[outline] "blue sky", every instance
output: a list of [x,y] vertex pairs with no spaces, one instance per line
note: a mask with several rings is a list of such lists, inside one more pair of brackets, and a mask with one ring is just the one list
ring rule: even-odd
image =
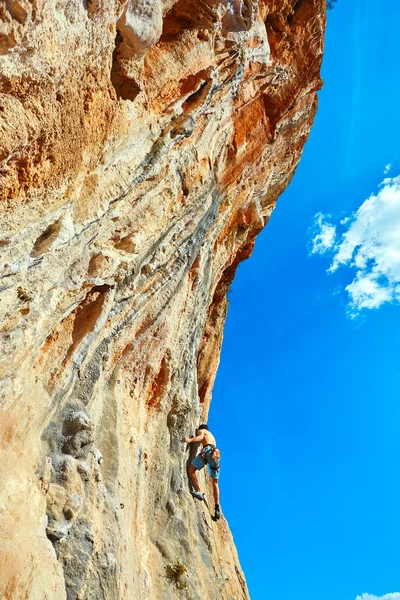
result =
[[[379,194],[383,178],[400,176],[399,65],[399,40],[400,4],[397,0],[340,0],[329,14],[323,70],[324,87],[319,96],[319,112],[295,177],[281,198],[267,228],[259,236],[252,258],[240,266],[230,294],[230,304],[221,359],[209,421],[222,450],[221,505],[233,532],[253,600],[371,600],[389,593],[400,592],[400,487],[399,470],[400,438],[399,367],[400,305],[386,301],[378,308],[349,314],[350,295],[346,288],[358,276],[353,264],[356,254],[331,273],[326,273],[344,244],[343,234],[350,238],[362,220],[358,210],[373,193],[376,211],[380,213]],[[383,270],[375,278],[384,290],[390,283],[387,257],[396,255],[396,238],[392,213],[388,214],[394,248],[385,247],[385,220],[378,232],[361,226],[365,239],[353,247],[371,250],[370,238],[379,241],[383,254],[366,255],[365,272],[367,279],[378,262]],[[322,223],[334,228],[335,242],[325,244],[326,253],[309,255],[313,238],[319,232],[312,228],[318,212]],[[384,600],[399,600],[397,593]],[[386,176],[383,168],[392,165]],[[339,221],[352,216],[344,225]]]

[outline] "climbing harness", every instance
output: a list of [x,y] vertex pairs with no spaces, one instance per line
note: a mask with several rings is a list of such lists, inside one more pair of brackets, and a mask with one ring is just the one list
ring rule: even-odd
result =
[[206,444],[208,445],[205,445],[200,453],[200,456],[204,459],[202,460],[207,460],[209,453],[216,449],[216,446],[215,446],[211,444]]
[[208,464],[212,470],[219,470],[220,466],[220,451],[218,448],[214,448],[211,453]]
[[220,450],[215,446],[211,444],[207,444],[203,449],[200,454],[201,458],[208,464],[211,470],[215,471],[219,470],[220,466]]

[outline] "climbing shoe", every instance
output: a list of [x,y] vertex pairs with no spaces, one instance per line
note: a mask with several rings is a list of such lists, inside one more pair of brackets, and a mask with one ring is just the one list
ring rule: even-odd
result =
[[201,493],[196,491],[190,491],[191,495],[198,500],[203,501],[204,501],[204,494]]
[[215,505],[215,513],[214,518],[215,520],[219,520],[221,516],[220,508],[219,505]]

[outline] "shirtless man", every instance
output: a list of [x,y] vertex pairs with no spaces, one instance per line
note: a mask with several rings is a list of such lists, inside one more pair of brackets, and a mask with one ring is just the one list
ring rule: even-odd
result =
[[220,472],[219,459],[219,451],[216,447],[216,442],[214,437],[208,429],[208,425],[201,424],[196,433],[196,437],[192,438],[185,437],[182,441],[185,443],[192,443],[201,442],[203,447],[201,453],[197,455],[188,468],[188,473],[195,489],[190,493],[198,500],[204,500],[204,494],[201,493],[199,481],[196,471],[202,469],[207,463],[213,486],[213,493],[215,505],[215,519],[219,519],[221,515],[219,503],[219,493],[218,480]]

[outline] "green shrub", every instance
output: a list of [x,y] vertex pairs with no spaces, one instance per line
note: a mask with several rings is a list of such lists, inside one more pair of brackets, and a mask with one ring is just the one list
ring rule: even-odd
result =
[[165,567],[166,575],[167,579],[172,583],[174,583],[177,588],[183,590],[188,589],[188,585],[186,582],[182,582],[181,577],[187,573],[187,569],[179,560],[175,560],[175,562]]

